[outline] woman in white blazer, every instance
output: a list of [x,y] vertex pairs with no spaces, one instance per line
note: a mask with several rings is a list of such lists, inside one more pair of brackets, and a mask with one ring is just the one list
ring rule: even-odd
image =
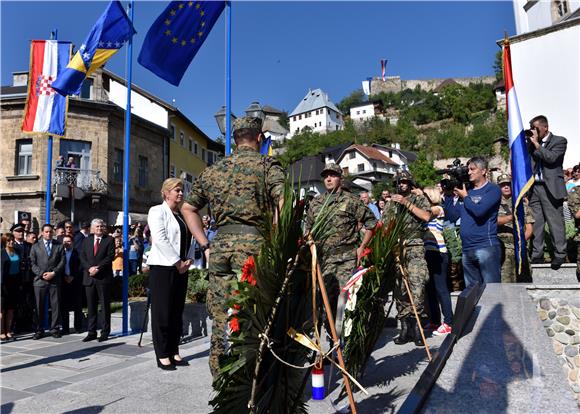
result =
[[150,229],[152,246],[148,257],[147,264],[150,268],[149,277],[149,284],[151,299],[151,320],[153,341],[158,367],[164,370],[175,370],[177,366],[190,365],[180,357],[178,347],[182,329],[182,315],[184,307],[188,278],[187,272],[192,261],[187,257],[191,241],[191,235],[179,211],[180,206],[183,200],[183,183],[181,179],[175,178],[170,178],[164,181],[161,191],[164,202],[151,208],[148,214],[148,224]]

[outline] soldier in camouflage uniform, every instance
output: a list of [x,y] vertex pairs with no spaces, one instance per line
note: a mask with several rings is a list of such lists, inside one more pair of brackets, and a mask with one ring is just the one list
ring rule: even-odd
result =
[[[500,187],[502,195],[501,201],[498,213],[497,226],[497,235],[501,245],[502,253],[501,283],[512,283],[529,281],[530,275],[529,262],[526,257],[523,258],[521,275],[517,276],[516,265],[515,248],[513,230],[514,217],[512,213],[513,208],[512,199],[511,176],[507,174],[502,174],[497,178],[497,183]],[[524,202],[524,215],[525,225],[524,229],[526,241],[530,238],[533,232],[533,225],[534,221],[532,213],[528,206]]]
[[[323,244],[317,245],[317,251],[325,284],[331,307],[335,317],[340,288],[346,284],[361,257],[363,251],[372,237],[372,231],[376,224],[376,218],[370,209],[364,205],[360,199],[342,187],[342,169],[336,164],[327,164],[321,174],[327,192],[313,199],[310,204],[305,222],[305,231],[308,232],[312,227],[316,218],[323,208],[332,210],[330,234]],[[361,244],[359,234],[359,223],[363,225],[365,232]]]
[[265,212],[275,213],[281,202],[285,178],[285,173],[278,161],[273,158],[262,155],[258,152],[263,122],[258,118],[243,117],[234,121],[233,135],[237,148],[232,155],[221,160],[204,170],[195,182],[188,198],[182,208],[182,213],[195,237],[208,257],[209,253],[209,243],[203,231],[199,210],[208,204],[218,229],[211,247],[211,257],[209,257],[209,286],[207,294],[207,304],[208,312],[213,319],[209,364],[214,380],[218,374],[220,356],[224,354],[227,342],[226,329],[228,316],[225,302],[232,282],[236,277],[235,270],[240,270],[249,256],[258,255],[263,239],[259,231],[264,225]]
[[576,275],[578,280],[580,281],[580,186],[576,186],[571,189],[568,194],[568,206],[575,220],[576,230],[576,234],[575,238],[577,253],[577,259],[576,257],[577,264]]
[[[414,303],[420,318],[427,318],[424,307],[425,297],[425,289],[429,276],[423,240],[424,224],[431,219],[430,204],[427,198],[417,192],[412,192],[413,184],[411,173],[404,171],[398,174],[396,180],[397,194],[392,195],[391,201],[386,205],[384,214],[395,209],[397,213],[407,209],[411,213],[409,217],[420,230],[413,238],[406,241],[402,263],[408,274],[408,281]],[[401,324],[401,330],[394,340],[395,344],[402,344],[412,341],[418,346],[422,346],[423,342],[420,333],[406,288],[402,280],[402,275],[398,275],[394,296],[399,319]]]

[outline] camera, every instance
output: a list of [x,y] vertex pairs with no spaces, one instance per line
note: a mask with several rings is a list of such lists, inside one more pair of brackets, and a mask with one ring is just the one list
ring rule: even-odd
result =
[[529,138],[533,136],[533,131],[535,130],[538,134],[539,132],[537,127],[532,127],[532,128],[524,130],[524,133],[527,138]]
[[442,188],[446,191],[451,191],[456,188],[463,188],[464,184],[468,189],[470,185],[468,171],[468,167],[461,163],[460,159],[455,159],[452,164],[448,165],[447,164],[447,168],[435,171],[439,174],[445,174],[449,175],[450,179],[442,179],[441,184]]

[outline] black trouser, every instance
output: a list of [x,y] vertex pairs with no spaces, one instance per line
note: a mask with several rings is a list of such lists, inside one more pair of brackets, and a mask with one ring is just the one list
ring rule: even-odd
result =
[[82,310],[82,287],[78,282],[73,280],[70,284],[63,280],[61,287],[61,308],[62,328],[65,333],[69,331],[69,312],[74,311],[74,327],[77,333],[82,330],[83,315]]
[[24,281],[20,283],[19,301],[15,317],[16,333],[31,332],[29,331],[37,330],[38,325],[35,295],[32,281]]
[[50,331],[54,332],[58,331],[61,322],[60,313],[60,287],[56,284],[47,284],[44,286],[34,286],[34,290],[36,303],[37,317],[38,324],[36,328],[37,332],[44,332],[44,315],[46,303],[46,296],[50,295],[50,304],[52,317],[51,320]]
[[149,276],[149,283],[151,302],[151,321],[153,342],[156,355],[158,359],[172,357],[179,354],[178,347],[180,339],[182,333],[183,315],[188,278],[187,274],[179,274],[174,266],[157,266],[153,265],[150,269]]
[[110,335],[111,309],[110,310],[111,297],[111,288],[110,284],[95,283],[91,286],[85,286],[85,290],[87,298],[88,318],[88,334],[96,334],[97,326],[98,304],[101,306],[102,320],[102,324],[101,335]]

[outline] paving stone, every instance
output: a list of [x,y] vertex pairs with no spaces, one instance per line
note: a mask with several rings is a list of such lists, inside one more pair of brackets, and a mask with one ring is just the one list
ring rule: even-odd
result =
[[2,413],[4,413],[4,407],[9,403],[25,398],[29,397],[33,395],[32,393],[25,392],[3,386],[0,389],[0,397],[2,404]]
[[548,313],[548,317],[551,319],[554,319],[556,316],[557,315],[555,311],[551,310],[553,311],[549,311]]
[[38,394],[53,390],[70,384],[69,382],[59,381],[50,381],[50,382],[32,387],[25,389],[24,391],[36,394]]
[[66,377],[71,375],[72,371],[67,369],[56,368],[44,365],[30,365],[23,368],[7,371],[5,368],[2,373],[2,385],[13,389],[22,390],[52,381],[57,380],[61,380]]
[[559,322],[564,325],[569,325],[570,323],[570,317],[568,316],[559,316],[555,319]]
[[18,353],[14,353],[16,354],[5,355],[0,358],[0,363],[3,367],[7,367],[15,365],[19,365],[25,362],[29,362],[37,359],[40,357]]

